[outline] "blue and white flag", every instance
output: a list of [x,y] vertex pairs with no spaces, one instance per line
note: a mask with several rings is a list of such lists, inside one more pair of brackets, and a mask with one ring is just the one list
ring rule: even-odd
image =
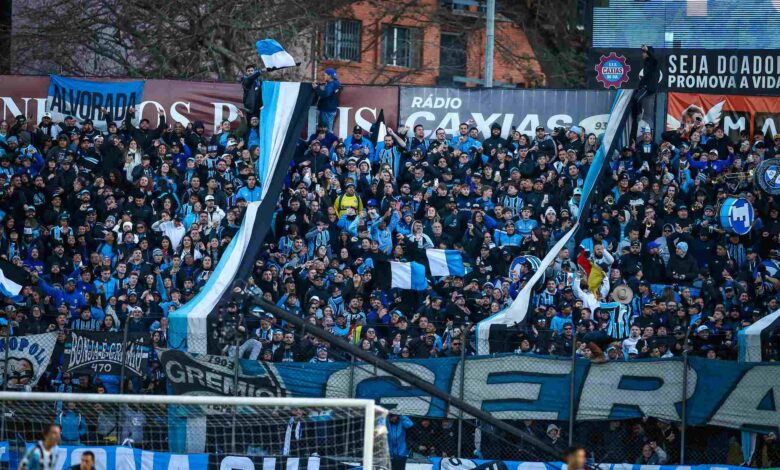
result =
[[274,39],[265,39],[256,41],[257,51],[266,68],[271,69],[278,69],[288,67],[293,67],[297,65],[293,57]]
[[221,303],[225,303],[235,287],[242,286],[251,273],[267,232],[271,225],[272,216],[301,132],[313,95],[312,86],[296,82],[278,82],[264,81],[262,85],[264,104],[261,113],[262,128],[260,138],[261,155],[257,162],[256,173],[262,185],[262,199],[248,204],[240,229],[231,240],[209,280],[196,296],[170,315],[169,345],[173,348],[201,354],[219,351],[218,345],[208,333],[209,316],[213,316]]
[[401,289],[422,291],[427,289],[428,285],[424,265],[416,262],[400,262],[380,260],[374,260],[374,270],[373,275],[378,288],[383,289],[397,288]]
[[426,255],[430,268],[431,276],[465,276],[465,269],[461,252],[457,250],[427,249]]
[[[545,274],[546,269],[554,262],[561,250],[577,232],[580,226],[577,220],[569,231],[563,235],[541,261],[541,264],[508,308],[479,322],[477,329],[477,348],[478,354],[488,354],[490,350],[490,332],[493,327],[500,328],[504,325],[515,325],[524,323],[529,309],[534,286]],[[579,214],[586,218],[590,203],[596,192],[593,190],[605,167],[607,157],[613,155],[621,140],[621,135],[626,127],[630,115],[632,99],[636,91],[618,90],[613,103],[601,144],[595,156],[582,188],[582,196],[579,206]]]
[[66,78],[56,75],[50,75],[50,83],[47,100],[46,110],[51,113],[54,121],[62,121],[67,116],[74,117],[77,121],[82,122],[88,119],[93,121],[93,126],[101,130],[107,130],[107,122],[100,108],[104,108],[108,110],[112,119],[117,122],[124,120],[128,109],[139,105],[142,101],[144,81],[118,82],[119,81],[101,82]]
[[29,284],[29,275],[25,270],[4,259],[0,259],[0,295],[3,295],[7,297],[13,297],[18,295],[26,283]]

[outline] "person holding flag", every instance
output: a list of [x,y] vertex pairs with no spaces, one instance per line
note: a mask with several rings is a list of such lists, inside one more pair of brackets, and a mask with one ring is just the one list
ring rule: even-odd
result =
[[595,311],[600,305],[599,300],[606,298],[610,290],[610,284],[608,276],[606,276],[604,270],[600,267],[598,262],[592,260],[589,256],[590,252],[583,248],[580,253],[577,259],[577,263],[580,268],[580,273],[575,279],[572,286],[575,296],[583,301],[583,307],[589,308],[591,312]]
[[266,67],[259,68],[253,63],[247,65],[245,69],[245,75],[240,79],[243,90],[243,104],[247,115],[247,120],[250,122],[252,117],[259,117],[261,108],[263,107],[262,88],[262,82],[261,75],[267,72],[280,69],[299,65],[289,53],[274,39],[265,39],[256,41],[256,47],[258,54]]
[[258,117],[263,104],[262,97],[262,82],[261,75],[266,72],[266,68],[257,68],[255,64],[247,64],[245,71],[245,75],[240,79],[243,91],[243,98],[242,102],[249,121],[253,117]]

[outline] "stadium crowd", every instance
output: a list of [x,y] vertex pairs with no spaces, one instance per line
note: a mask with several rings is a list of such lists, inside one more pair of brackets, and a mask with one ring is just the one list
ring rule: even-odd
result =
[[[531,263],[512,263],[521,254],[542,258],[577,219],[583,227],[579,237],[563,249],[534,296],[528,323],[512,328],[504,349],[522,354],[570,356],[612,361],[679,356],[687,344],[693,354],[714,359],[737,359],[737,332],[778,308],[780,205],[743,174],[780,151],[780,136],[748,135],[733,143],[715,123],[694,120],[666,133],[642,129],[636,140],[610,157],[588,214],[577,213],[583,184],[599,144],[599,136],[578,126],[550,129],[539,127],[529,136],[515,130],[505,139],[496,123],[485,137],[470,123],[462,123],[453,136],[440,129],[389,127],[385,137],[374,143],[368,130],[355,126],[350,135],[336,136],[331,129],[338,96],[334,73],[318,91],[322,120],[294,157],[272,224],[252,276],[210,325],[224,355],[233,352],[237,339],[243,358],[270,361],[333,361],[345,356],[310,337],[298,335],[271,315],[253,307],[250,298],[257,295],[384,358],[427,358],[475,353],[470,333],[479,321],[507,307],[533,272]],[[259,140],[259,118],[241,114],[239,122],[224,121],[217,132],[209,136],[203,123],[136,122],[132,111],[123,122],[110,122],[106,131],[97,130],[90,120],[53,122],[48,113],[37,123],[21,115],[0,123],[0,255],[30,272],[30,282],[17,297],[3,297],[2,334],[25,335],[56,331],[63,345],[69,329],[147,333],[156,349],[167,347],[167,315],[191,299],[213,274],[224,248],[238,231],[246,204],[261,199],[255,169]],[[469,270],[465,277],[430,279],[428,291],[378,290],[372,284],[373,259],[406,260],[410,252],[427,248],[459,249]],[[748,236],[729,234],[719,225],[719,207],[730,195],[742,195],[754,205],[757,220]],[[116,385],[69,377],[55,357],[38,390],[117,389]],[[164,378],[153,356],[147,381],[131,383],[133,389],[164,393]],[[591,286],[577,259],[580,251],[606,274],[598,286]]]

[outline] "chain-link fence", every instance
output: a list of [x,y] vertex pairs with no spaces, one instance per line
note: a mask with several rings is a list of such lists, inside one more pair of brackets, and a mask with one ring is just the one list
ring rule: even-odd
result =
[[[411,391],[403,398],[402,409],[418,411],[408,413],[413,424],[406,432],[405,441],[411,460],[423,461],[430,457],[449,457],[536,461],[548,461],[557,457],[549,450],[562,451],[574,442],[586,445],[596,463],[693,464],[741,463],[740,431],[712,426],[699,427],[685,426],[676,421],[643,417],[638,410],[614,409],[615,419],[595,419],[578,408],[575,386],[577,368],[600,367],[577,355],[582,353],[581,341],[574,337],[570,347],[554,361],[531,354],[499,355],[492,359],[473,355],[475,341],[465,333],[450,341],[461,347],[455,355],[451,349],[448,355],[454,370],[449,390],[454,397],[475,405],[512,425],[519,433],[497,429],[493,424],[476,419],[456,407],[434,402],[430,395]],[[327,386],[343,391],[345,398],[365,397],[360,387],[374,379],[387,380],[387,374],[374,365],[360,360],[345,350],[331,345],[328,358],[347,365],[336,377],[329,377]],[[236,345],[225,349],[226,356],[214,356],[211,363],[224,367],[229,392],[239,396],[245,394],[247,389],[238,383],[243,366],[248,351],[241,348],[241,338],[236,336]],[[121,382],[117,389],[126,393],[170,393],[164,372],[158,368],[155,376],[137,377],[130,373],[124,361],[116,378]],[[48,371],[34,390],[79,392],[80,375],[72,377],[73,386],[63,387],[65,376],[60,359],[53,357]],[[673,391],[666,390],[669,401],[685,411],[690,381],[685,378],[686,362],[677,361],[679,376],[671,376],[668,381]],[[19,371],[8,354],[10,347],[3,347],[3,390],[18,389]],[[523,406],[522,401],[532,387],[536,387],[537,398],[560,412],[548,412],[549,419],[530,419],[540,415],[539,410]],[[207,440],[211,449],[232,449],[231,433],[223,430],[217,438]],[[760,436],[760,457],[772,463],[777,445]],[[164,450],[167,437],[158,427],[149,430],[150,435],[157,432],[154,449]],[[94,410],[86,410],[81,412],[88,423],[90,436],[97,435],[97,420],[90,420]],[[8,413],[2,413],[2,439],[7,439],[11,428]],[[507,373],[499,366],[510,359],[518,372]],[[554,375],[558,382],[555,388],[544,388],[545,380]],[[490,382],[498,384],[518,383],[516,389],[504,387],[489,388]],[[563,382],[567,384],[570,394],[556,394]],[[426,410],[438,408],[445,412],[429,413],[438,417],[426,417]],[[111,378],[93,375],[93,384]],[[392,403],[377,398],[392,411]],[[627,393],[616,387],[614,394]],[[151,349],[150,358],[159,356]],[[523,381],[518,380],[517,374],[523,374]]]

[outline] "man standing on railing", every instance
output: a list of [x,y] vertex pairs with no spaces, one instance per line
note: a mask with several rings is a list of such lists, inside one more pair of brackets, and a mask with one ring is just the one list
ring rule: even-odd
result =
[[327,131],[332,131],[335,118],[338,110],[339,98],[342,89],[342,85],[338,79],[334,69],[329,68],[325,70],[325,83],[312,83],[315,93],[318,98],[318,102],[317,106],[319,113],[318,123],[327,126]]

